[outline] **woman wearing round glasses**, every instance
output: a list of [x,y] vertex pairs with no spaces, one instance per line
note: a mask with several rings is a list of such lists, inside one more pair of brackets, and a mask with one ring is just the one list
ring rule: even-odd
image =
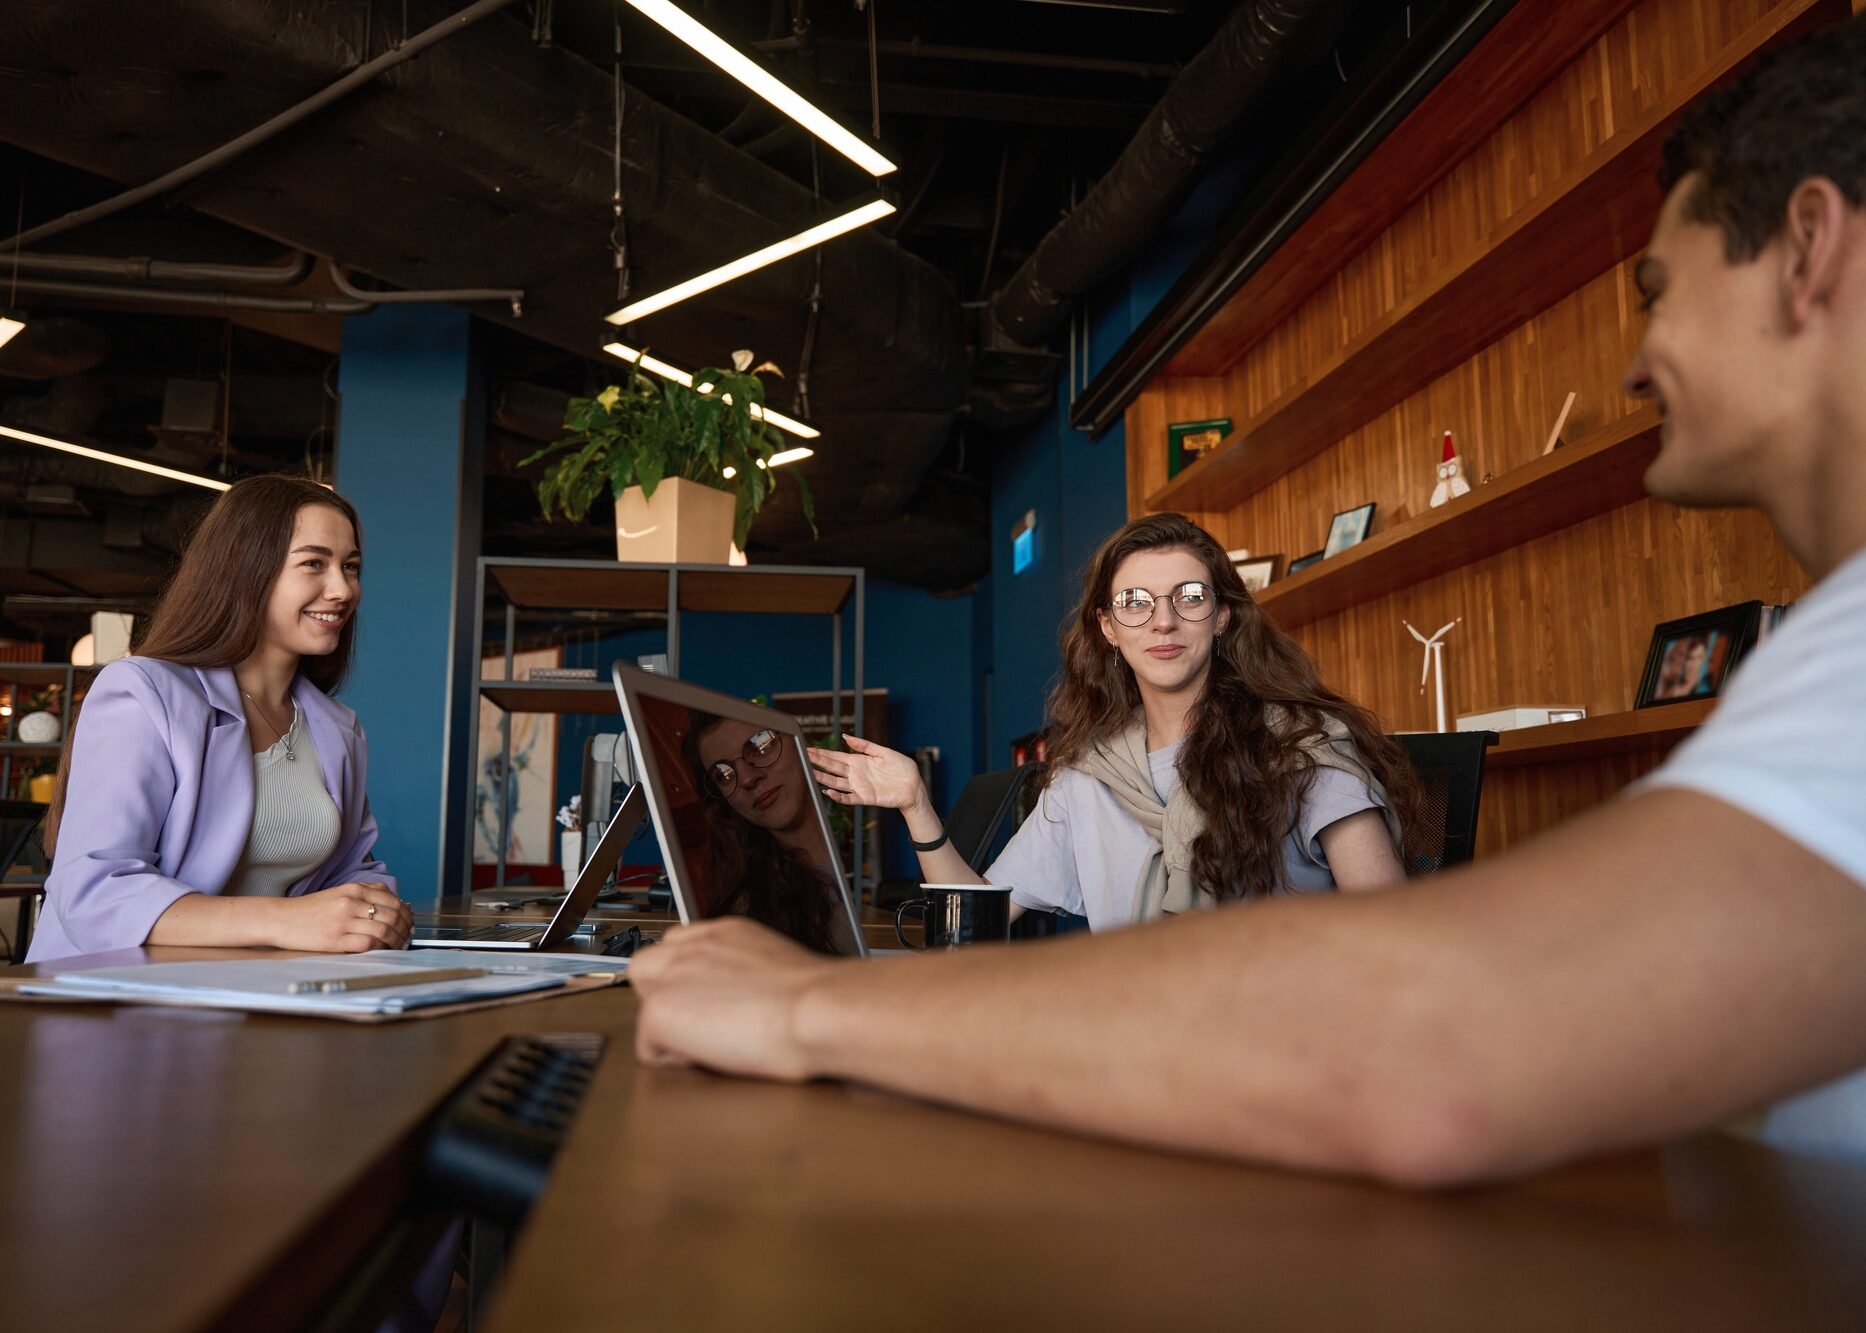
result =
[[[1417,786],[1409,765],[1368,712],[1325,687],[1308,655],[1261,612],[1215,539],[1179,514],[1136,519],[1105,541],[1088,566],[1082,599],[1061,631],[1063,672],[1047,703],[1049,763],[1043,799],[982,879],[1011,886],[1017,906],[1084,915],[1097,930],[1235,899],[1285,892],[1374,889],[1404,879],[1399,850],[1417,813]],[[812,749],[810,761],[831,800],[902,809],[928,881],[959,884],[982,880],[948,843],[911,758],[851,737],[852,754]]]
[[826,852],[808,793],[810,779],[794,745],[777,733],[737,720],[701,713],[683,742],[683,752],[701,790],[708,834],[704,841],[705,864],[698,871],[703,916],[745,915],[827,953],[855,953],[831,865],[820,863]]

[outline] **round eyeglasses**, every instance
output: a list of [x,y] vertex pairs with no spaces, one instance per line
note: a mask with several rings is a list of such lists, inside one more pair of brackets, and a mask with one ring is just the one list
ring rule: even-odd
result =
[[1124,589],[1116,593],[1112,600],[1112,614],[1119,623],[1131,627],[1145,626],[1152,620],[1158,601],[1173,603],[1177,616],[1186,621],[1199,621],[1209,617],[1217,600],[1209,586],[1200,581],[1187,581],[1159,598],[1143,588]]
[[781,751],[781,739],[777,732],[765,729],[756,732],[744,743],[739,761],[721,759],[709,765],[706,771],[708,783],[721,798],[728,797],[740,782],[738,762],[757,769],[767,768],[775,763]]

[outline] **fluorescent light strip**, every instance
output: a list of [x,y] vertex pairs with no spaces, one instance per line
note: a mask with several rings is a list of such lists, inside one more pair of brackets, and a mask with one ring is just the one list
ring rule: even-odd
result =
[[0,315],[0,346],[3,346],[26,327],[24,321]]
[[898,170],[896,165],[711,30],[668,0],[627,0],[634,8],[824,142],[877,178]]
[[[814,450],[806,447],[798,447],[775,454],[768,460],[757,460],[757,466],[761,469],[774,468],[796,462],[814,455]],[[726,467],[721,474],[724,479],[731,480],[737,475],[737,469],[733,467]]]
[[[640,368],[689,388],[694,388],[692,375],[671,364],[620,343],[612,341],[603,345],[603,351],[624,360],[637,364]],[[764,421],[776,428],[804,439],[818,439],[822,435],[819,430],[774,409],[752,403],[749,414],[755,419]],[[701,386],[698,392],[710,392],[711,385]]]
[[0,434],[28,443],[183,482],[222,492],[230,490],[230,484],[216,480],[132,459],[87,447],[34,434],[5,426],[0,426]]
[[604,318],[611,324],[623,325],[743,276],[760,268],[797,254],[894,212],[894,204],[884,199],[877,199],[784,240],[614,311]]

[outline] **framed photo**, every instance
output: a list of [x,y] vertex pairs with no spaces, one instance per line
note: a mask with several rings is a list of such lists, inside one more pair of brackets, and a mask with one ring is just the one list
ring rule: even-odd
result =
[[[560,718],[554,714],[510,714],[510,764],[503,755],[501,722],[507,715],[484,696],[479,701],[479,773],[475,775],[474,863],[496,864],[499,852],[500,809],[506,810],[506,859],[508,870],[514,865],[554,865],[557,860],[554,820],[556,808],[556,758]],[[531,669],[550,670],[562,667],[561,646],[514,653],[514,679],[526,680]],[[483,680],[503,679],[505,659],[501,656],[484,658],[480,672]]]
[[1368,534],[1375,508],[1374,501],[1361,506],[1339,513],[1333,519],[1323,553],[1323,558],[1332,557],[1364,540]]
[[1644,708],[1719,696],[1733,667],[1754,643],[1762,611],[1762,603],[1753,601],[1662,624],[1655,627],[1634,707]]
[[1291,577],[1324,559],[1324,551],[1319,550],[1290,561],[1285,577]]
[[1168,437],[1167,470],[1169,479],[1176,476],[1202,453],[1215,447],[1232,432],[1233,420],[1226,418],[1202,421],[1171,423],[1167,426]]
[[1232,562],[1247,589],[1253,596],[1263,591],[1275,578],[1283,560],[1282,555],[1273,555]]

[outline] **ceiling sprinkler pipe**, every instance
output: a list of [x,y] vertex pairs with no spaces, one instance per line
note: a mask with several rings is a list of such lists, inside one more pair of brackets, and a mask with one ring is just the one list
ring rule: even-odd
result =
[[234,309],[322,315],[351,315],[368,313],[376,307],[369,301],[300,297],[267,296],[250,293],[213,290],[84,283],[23,277],[18,280],[18,289],[22,294],[104,301],[128,301],[159,304],[194,305],[220,309]]
[[514,0],[479,0],[364,64],[312,95],[231,141],[147,183],[29,229],[0,242],[0,252],[8,252],[128,209],[146,200],[164,195],[195,179],[228,164],[397,65],[481,19],[508,7]]
[[514,317],[522,317],[523,289],[446,289],[419,291],[375,291],[356,288],[337,261],[330,260],[328,267],[334,283],[341,292],[354,299],[379,304],[438,303],[462,303],[480,301],[508,301]]
[[153,281],[220,283],[276,287],[291,286],[303,281],[309,274],[312,261],[310,254],[295,252],[283,264],[247,265],[164,261],[145,257],[124,258],[62,254],[22,254],[7,256],[6,267],[17,266],[20,271]]

